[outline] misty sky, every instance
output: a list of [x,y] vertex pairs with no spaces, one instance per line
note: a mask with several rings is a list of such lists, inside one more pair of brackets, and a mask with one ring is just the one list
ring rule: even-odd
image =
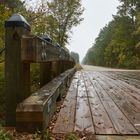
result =
[[116,9],[119,4],[118,0],[82,0],[83,7],[85,7],[84,16],[83,14],[84,20],[78,27],[77,27],[73,29],[73,33],[71,36],[72,38],[70,42],[70,45],[67,45],[71,52],[72,51],[78,52],[80,56],[80,60],[82,60],[85,55],[87,51],[92,45],[93,44],[96,37],[98,36],[100,29],[104,27],[112,18],[112,14],[116,14],[117,10],[118,9]]

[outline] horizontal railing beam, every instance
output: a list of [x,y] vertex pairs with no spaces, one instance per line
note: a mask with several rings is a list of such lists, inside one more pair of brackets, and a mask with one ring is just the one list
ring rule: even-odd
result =
[[52,81],[45,85],[40,89],[27,98],[22,102],[17,105],[16,112],[16,118],[17,124],[16,124],[18,132],[19,131],[33,132],[37,130],[37,129],[41,130],[47,128],[49,124],[49,122],[52,118],[53,115],[56,110],[57,105],[56,102],[63,97],[66,90],[69,87],[70,83],[72,77],[75,72],[75,68],[73,68],[66,71],[55,78]]
[[65,49],[61,47],[57,47],[51,43],[47,41],[42,38],[41,38],[37,36],[32,35],[28,36],[22,36],[21,43],[21,58],[23,62],[32,63],[32,62],[35,63],[42,63],[52,61],[71,61],[75,62],[74,61],[69,54],[70,53],[65,50]]

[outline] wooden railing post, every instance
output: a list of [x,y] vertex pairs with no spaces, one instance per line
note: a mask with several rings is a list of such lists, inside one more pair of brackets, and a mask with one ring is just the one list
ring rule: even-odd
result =
[[15,126],[16,124],[16,110],[17,104],[30,95],[30,64],[26,63],[22,63],[21,58],[21,39],[23,35],[28,35],[30,32],[30,26],[24,18],[24,17],[18,14],[14,14],[9,20],[5,22],[5,47],[6,47],[5,52],[5,83],[6,103],[6,125],[11,126]]
[[52,78],[56,77],[57,76],[61,73],[61,66],[59,61],[55,61],[53,62],[52,63],[52,69],[51,67],[52,73]]
[[45,84],[49,82],[54,78],[65,71],[64,68],[64,63],[63,63],[60,61],[51,61],[53,62],[41,63],[40,66],[40,85],[41,87],[45,85]]
[[65,66],[64,65],[64,61],[60,61],[61,71],[62,74],[65,70],[64,71]]
[[63,68],[65,72],[68,68],[68,65],[71,64],[67,62],[69,61],[63,61],[63,66],[64,64]]
[[51,69],[52,65],[51,62],[46,62],[48,63],[41,63],[40,66],[40,85],[41,87],[45,85],[47,83],[51,81],[52,77],[51,75],[52,75]]

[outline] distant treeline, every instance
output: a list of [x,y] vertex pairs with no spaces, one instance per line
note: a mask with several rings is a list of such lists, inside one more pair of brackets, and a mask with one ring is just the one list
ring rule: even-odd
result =
[[74,59],[76,64],[79,64],[79,54],[75,52],[71,52],[70,54],[73,58]]
[[113,15],[113,20],[108,23],[100,32],[93,45],[88,51],[83,61],[84,64],[88,64],[95,65],[111,67],[140,69],[140,0],[118,0],[120,1],[120,5],[118,7],[118,11],[116,15]]

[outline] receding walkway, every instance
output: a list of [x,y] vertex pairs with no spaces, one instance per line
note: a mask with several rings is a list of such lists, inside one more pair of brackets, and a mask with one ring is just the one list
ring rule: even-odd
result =
[[140,135],[140,72],[136,71],[91,71],[84,70],[76,72],[66,97],[63,107],[60,112],[57,121],[53,130],[54,133],[66,133],[75,131],[84,132],[92,134],[103,135]]

